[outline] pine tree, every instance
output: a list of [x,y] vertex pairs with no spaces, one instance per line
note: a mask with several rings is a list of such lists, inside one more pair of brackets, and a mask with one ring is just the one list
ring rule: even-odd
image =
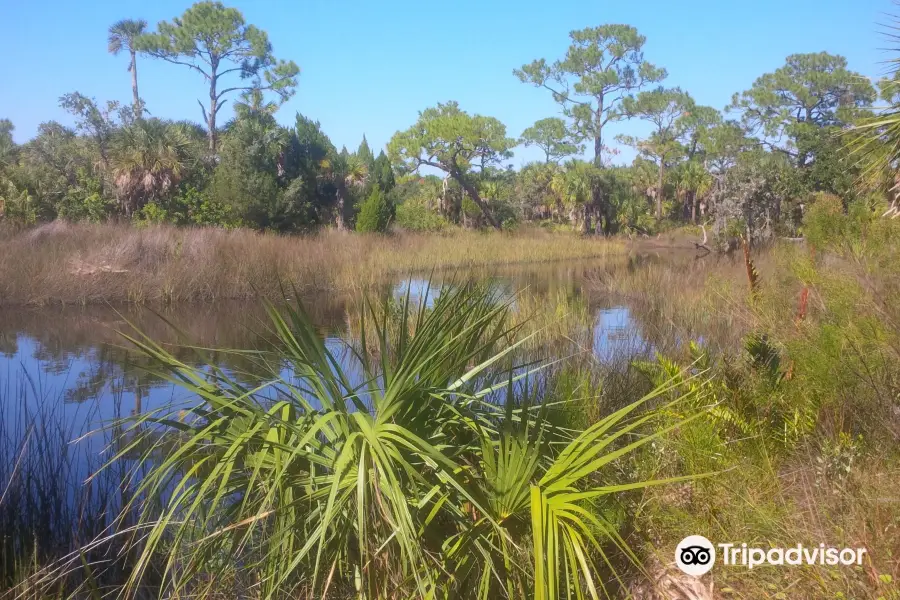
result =
[[365,134],[362,140],[357,151],[357,155],[363,162],[365,164],[371,169],[372,166],[375,160],[375,156],[369,146]]
[[370,172],[372,175],[371,179],[383,193],[388,194],[395,186],[395,180],[390,160],[382,150],[377,159],[374,160],[374,164]]

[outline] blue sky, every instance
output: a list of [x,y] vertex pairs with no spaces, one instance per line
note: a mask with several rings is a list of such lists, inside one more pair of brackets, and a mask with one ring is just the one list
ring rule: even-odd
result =
[[[451,3],[426,3],[410,1],[243,0],[225,3],[240,8],[248,22],[268,31],[276,56],[296,61],[302,70],[297,93],[276,115],[281,123],[292,124],[297,111],[318,120],[336,145],[355,149],[364,133],[377,153],[395,131],[411,126],[420,110],[441,101],[456,99],[464,110],[497,117],[505,123],[511,136],[517,136],[535,120],[560,113],[548,93],[518,82],[511,70],[538,57],[554,59],[565,54],[570,30],[607,23],[634,24],[647,38],[645,57],[670,72],[664,85],[684,87],[699,103],[724,108],[733,93],[748,88],[757,76],[781,66],[787,54],[826,51],[847,56],[851,68],[871,77],[883,73],[884,43],[878,24],[893,7],[889,0],[639,0],[457,0]],[[18,143],[29,139],[44,120],[72,121],[58,106],[58,96],[74,90],[99,99],[131,100],[126,57],[106,54],[107,26],[121,18],[145,18],[150,24],[179,15],[189,4],[186,0],[128,1],[0,0],[0,91],[0,117],[13,119]],[[196,98],[206,98],[203,80],[186,68],[139,57],[140,94],[155,117],[202,119]],[[518,149],[512,163],[517,166],[538,156],[535,150]],[[608,133],[643,133],[638,123],[622,123]]]

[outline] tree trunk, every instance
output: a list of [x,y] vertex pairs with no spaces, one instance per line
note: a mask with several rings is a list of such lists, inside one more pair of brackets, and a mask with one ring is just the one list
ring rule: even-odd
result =
[[583,215],[584,217],[582,225],[583,226],[582,231],[585,235],[592,233],[592,207],[589,205],[585,205],[583,208]]
[[481,198],[477,191],[459,171],[451,171],[450,174],[460,185],[481,210],[485,218],[491,226],[498,230],[501,230],[501,225],[492,214],[488,206]]
[[336,226],[339,231],[345,231],[346,229],[344,215],[345,203],[343,191],[339,186],[336,191],[336,217],[335,215]]
[[211,153],[215,153],[217,144],[216,123],[217,101],[215,83],[212,83],[210,89],[210,105],[208,115],[208,146]]
[[213,155],[216,151],[217,143],[216,120],[218,107],[217,84],[217,71],[219,63],[219,56],[213,54],[210,58],[210,85],[209,94],[210,102],[209,111],[207,117],[209,149]]
[[698,198],[696,193],[691,193],[691,220],[692,224],[696,224],[697,211],[698,205]]
[[656,220],[662,220],[662,199],[664,191],[664,163],[662,159],[660,159],[656,202]]
[[138,85],[136,59],[136,52],[132,48],[131,53],[131,67],[133,100],[133,109],[136,119],[141,119],[143,114],[143,106],[139,96]]
[[602,122],[605,98],[602,93],[598,99],[598,107],[595,112],[596,124],[597,128],[594,138],[594,150],[595,154],[594,158],[594,162],[597,167],[603,168],[602,151],[603,146],[602,141]]

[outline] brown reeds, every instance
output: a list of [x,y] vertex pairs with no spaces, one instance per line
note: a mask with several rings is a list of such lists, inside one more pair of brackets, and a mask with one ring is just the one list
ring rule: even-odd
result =
[[296,286],[299,291],[345,291],[379,281],[392,273],[595,257],[615,251],[619,246],[613,242],[534,230],[515,234],[456,231],[444,234],[357,235],[330,231],[308,236],[280,236],[241,230],[160,226],[137,228],[125,225],[72,224],[60,221],[25,230],[0,229],[0,306],[109,302],[171,302],[280,295],[282,285]]

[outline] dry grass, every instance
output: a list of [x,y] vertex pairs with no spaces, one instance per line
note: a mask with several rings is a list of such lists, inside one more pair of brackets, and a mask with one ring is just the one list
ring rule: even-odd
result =
[[606,294],[628,305],[633,315],[641,323],[644,336],[660,350],[669,351],[681,341],[703,339],[706,346],[716,350],[733,350],[740,347],[741,340],[751,331],[758,329],[777,316],[761,304],[769,299],[768,289],[776,290],[779,302],[798,284],[796,280],[787,281],[782,276],[783,270],[778,264],[785,259],[778,253],[767,249],[753,254],[753,262],[760,275],[761,294],[751,297],[743,255],[737,252],[732,256],[711,254],[697,259],[697,253],[659,249],[655,253],[645,254],[626,263],[609,263],[615,268],[596,274],[590,281],[595,293]]
[[93,225],[57,222],[26,230],[0,229],[0,305],[113,302],[168,302],[279,295],[281,284],[295,285],[302,291],[344,291],[376,282],[393,273],[596,257],[619,251],[620,245],[608,241],[537,231],[509,234],[456,231],[444,234],[382,236],[346,234],[331,231],[312,236],[284,236],[261,234],[246,230],[229,231],[212,228],[182,229],[166,226],[139,228],[121,225]]

